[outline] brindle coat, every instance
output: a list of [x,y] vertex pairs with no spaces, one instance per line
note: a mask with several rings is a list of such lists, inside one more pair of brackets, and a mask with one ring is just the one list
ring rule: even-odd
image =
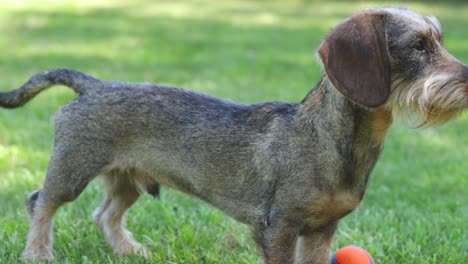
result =
[[90,181],[99,175],[106,181],[108,196],[94,214],[95,223],[100,227],[116,252],[123,255],[133,253],[148,254],[124,227],[124,213],[144,191],[157,195],[161,184],[196,196],[214,205],[236,219],[252,227],[254,237],[262,251],[265,263],[324,263],[328,261],[331,241],[339,220],[358,206],[364,195],[369,176],[381,152],[387,130],[391,124],[393,113],[414,112],[421,116],[421,125],[445,122],[468,106],[468,68],[445,51],[441,43],[442,35],[440,25],[435,18],[424,18],[406,9],[384,8],[358,13],[339,25],[325,38],[318,51],[327,73],[300,104],[275,102],[249,105],[226,101],[190,91],[151,84],[104,81],[74,70],[58,69],[37,75],[19,89],[8,93],[0,93],[0,106],[11,108],[21,106],[41,91],[58,83],[73,88],[80,97],[62,108],[56,116],[56,130],[55,143],[44,187],[30,195],[29,205],[32,221],[23,257],[27,259],[52,259],[52,220],[56,209],[66,202],[76,199]]

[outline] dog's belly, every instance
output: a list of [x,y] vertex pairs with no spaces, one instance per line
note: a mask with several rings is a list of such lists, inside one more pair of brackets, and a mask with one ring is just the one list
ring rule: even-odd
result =
[[[239,221],[248,224],[253,223],[258,216],[254,214],[256,213],[254,199],[248,197],[248,193],[242,193],[242,191],[238,189],[227,190],[229,186],[223,186],[223,188],[217,188],[210,185],[204,185],[197,181],[192,181],[190,175],[182,176],[181,174],[171,173],[156,173],[154,176],[155,180],[162,185],[194,196],[214,206]],[[205,177],[209,179],[213,177]]]
[[133,168],[138,171],[142,172],[153,181],[165,186],[194,196],[213,205],[238,221],[249,224],[254,222],[257,217],[256,213],[257,198],[256,195],[256,184],[245,168],[233,166],[226,167],[224,162],[215,166],[216,160],[208,160],[200,155],[194,158],[183,151],[175,151],[177,144],[170,148],[161,149],[162,146],[158,143],[148,141],[146,145],[133,145],[120,153],[111,167],[120,168],[126,170]]

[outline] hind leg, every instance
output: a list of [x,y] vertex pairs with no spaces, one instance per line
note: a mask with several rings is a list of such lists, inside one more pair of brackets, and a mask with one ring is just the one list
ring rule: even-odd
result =
[[138,254],[147,257],[146,249],[139,243],[135,241],[131,232],[126,229],[125,224],[125,213],[136,201],[140,194],[134,178],[132,180],[133,175],[115,173],[103,176],[107,190],[107,196],[99,207],[95,211],[93,215],[95,224],[102,230],[106,239],[117,254],[121,255]]
[[31,219],[30,229],[29,230],[27,240],[27,244],[21,258],[35,260],[53,260],[53,253],[52,244],[53,236],[52,232],[53,224],[53,217],[60,204],[43,202],[42,199],[38,199],[39,195],[42,190],[38,190],[31,194],[28,200]]
[[[55,148],[49,163],[49,167],[43,189],[36,191],[29,196],[28,207],[31,217],[31,222],[28,234],[26,246],[22,255],[23,259],[40,260],[53,260],[53,218],[57,209],[65,203],[76,199],[86,186],[99,172],[106,164],[105,160],[94,157],[95,152],[80,148],[74,149],[70,146],[65,149]],[[100,157],[105,157],[101,154]]]

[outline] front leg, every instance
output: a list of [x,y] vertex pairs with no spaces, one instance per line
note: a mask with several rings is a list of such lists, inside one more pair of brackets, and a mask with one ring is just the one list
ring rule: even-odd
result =
[[254,228],[253,231],[254,238],[262,252],[264,261],[265,264],[293,264],[295,257],[295,250],[297,238],[300,228],[296,225],[287,221],[279,220],[272,223],[263,223]]
[[297,261],[298,264],[324,264],[329,263],[331,246],[332,240],[338,224],[338,220],[322,227],[313,229],[314,228],[306,227],[301,230],[298,238],[296,251]]

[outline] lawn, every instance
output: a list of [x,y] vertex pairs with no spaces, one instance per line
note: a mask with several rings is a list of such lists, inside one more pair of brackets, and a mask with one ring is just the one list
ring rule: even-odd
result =
[[[322,71],[314,54],[321,40],[335,24],[359,9],[393,4],[389,2],[313,1],[213,1],[208,0],[174,1],[128,0],[117,1],[3,0],[0,4],[0,90],[5,91],[18,87],[32,75],[49,68],[66,67],[79,69],[105,79],[152,82],[188,88],[215,96],[248,103],[276,100],[297,102],[301,100],[320,78]],[[367,248],[379,264],[465,263],[468,259],[468,120],[466,115],[442,127],[419,130],[398,123],[391,128],[382,157],[372,175],[364,203],[340,224],[332,249],[352,244]],[[160,202],[144,195],[130,211],[127,224],[137,238],[150,249],[149,263],[257,263],[259,259],[254,243],[250,239],[248,229],[203,202],[168,189],[163,189]],[[68,89],[61,87],[49,90],[21,109],[0,111],[0,263],[16,263],[24,246],[29,221],[24,203],[29,192],[41,187],[53,141],[53,116],[58,109],[76,96]],[[55,224],[55,252],[57,263],[145,263],[138,257],[122,258],[114,255],[102,235],[92,223],[91,214],[103,197],[99,181],[94,181],[76,201],[59,209]],[[468,62],[468,3],[445,2],[410,2],[408,6],[422,13],[436,15],[445,27],[445,43],[448,50],[462,61]]]

